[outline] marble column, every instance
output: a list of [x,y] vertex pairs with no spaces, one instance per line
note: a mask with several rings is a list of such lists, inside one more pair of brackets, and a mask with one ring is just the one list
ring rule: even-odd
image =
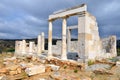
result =
[[66,43],[66,34],[67,22],[66,20],[68,19],[64,18],[63,17],[62,28],[62,48],[60,49],[62,49],[61,53],[62,51],[61,59],[66,60],[67,58]]
[[69,29],[67,29],[67,52],[70,52],[71,48],[71,30]]
[[52,21],[49,21],[49,25],[48,36],[48,57],[52,57]]
[[42,51],[46,50],[44,49],[45,41],[45,37],[44,32],[41,33],[42,41]]
[[15,55],[19,55],[20,51],[20,41],[15,41]]
[[26,54],[26,41],[24,40],[22,40],[22,53],[23,55]]
[[34,42],[29,42],[29,54],[32,55],[33,53],[34,46]]
[[37,54],[41,54],[42,52],[42,45],[41,40],[42,42],[41,35],[38,35],[38,39],[37,46]]
[[19,45],[19,41],[15,41],[15,53],[17,53],[19,49],[18,50],[19,46],[18,43]]

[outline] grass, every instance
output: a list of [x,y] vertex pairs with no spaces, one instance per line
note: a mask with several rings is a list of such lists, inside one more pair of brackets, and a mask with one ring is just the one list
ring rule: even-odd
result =
[[88,61],[88,66],[93,65],[95,62],[91,60]]

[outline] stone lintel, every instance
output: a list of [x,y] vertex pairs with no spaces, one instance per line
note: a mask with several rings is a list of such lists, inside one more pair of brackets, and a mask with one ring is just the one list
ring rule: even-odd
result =
[[86,11],[87,11],[87,6],[86,5],[82,5],[82,6],[75,7],[67,9],[60,11],[58,11],[49,16],[49,20],[55,20],[53,19],[63,18],[65,16],[71,16],[76,15],[81,12]]
[[78,29],[78,25],[73,25],[75,26],[69,26],[66,28],[71,30],[72,29]]

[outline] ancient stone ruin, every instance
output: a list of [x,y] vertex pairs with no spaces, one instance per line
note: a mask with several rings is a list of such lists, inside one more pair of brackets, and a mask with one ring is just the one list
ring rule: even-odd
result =
[[[80,62],[85,62],[89,60],[93,60],[107,58],[111,58],[117,56],[116,49],[116,36],[111,36],[107,38],[101,39],[99,35],[98,26],[96,20],[96,18],[87,11],[87,7],[85,4],[81,4],[83,5],[78,6],[63,10],[55,12],[51,15],[49,17],[49,22],[48,39],[48,52],[47,54],[48,58],[57,57],[53,55],[56,54],[60,56],[60,59],[65,60],[67,60],[69,56],[70,57],[72,57],[69,59],[74,59]],[[37,54],[41,54],[44,50],[45,42],[44,37],[44,33],[40,34],[42,35],[38,35],[38,41],[36,46],[34,42],[25,43],[27,42],[25,40],[21,41],[16,41],[15,50],[15,54],[18,55],[18,54],[20,55]],[[56,20],[57,19],[63,19],[62,26],[62,41],[57,41],[56,45],[52,45],[52,22]],[[67,19],[72,16],[78,16],[78,24],[67,27]],[[78,40],[76,41],[71,41],[71,30],[74,30],[72,29],[77,29],[78,31]],[[68,51],[69,52],[75,52],[78,54],[73,53],[69,55]]]
[[[96,18],[87,11],[87,6],[84,4],[82,4],[82,5],[67,9],[59,11],[56,12],[49,16],[49,27],[48,48],[48,57],[49,57],[53,56],[53,52],[54,53],[61,55],[61,59],[67,60],[67,52],[76,52],[78,53],[77,60],[80,61],[84,62],[88,60],[93,60],[97,59],[110,58],[117,56],[116,49],[116,36],[110,36],[109,38],[101,39],[99,35],[98,26],[96,20]],[[62,26],[62,41],[57,41],[56,45],[53,45],[52,47],[52,22],[56,20],[57,19],[63,19]],[[67,19],[72,16],[76,16],[77,15],[78,17],[78,24],[74,26],[67,27]],[[71,30],[73,30],[74,29],[78,29],[78,40],[76,41],[71,41]],[[74,58],[75,56],[73,55],[69,55],[72,56]],[[67,36],[67,40],[66,38]]]
[[24,56],[29,54],[30,55],[34,54],[38,54],[38,55],[42,53],[43,51],[44,53],[45,48],[44,50],[45,40],[45,36],[43,32],[42,31],[41,35],[38,35],[37,44],[36,46],[35,42],[31,41],[28,43],[27,44],[25,40],[20,41],[16,41],[15,44],[15,55]]

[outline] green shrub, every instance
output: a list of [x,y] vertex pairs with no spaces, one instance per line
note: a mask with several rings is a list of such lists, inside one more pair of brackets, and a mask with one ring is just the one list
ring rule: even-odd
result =
[[8,48],[2,51],[5,52],[14,52],[16,50],[12,48]]
[[120,56],[120,48],[117,48],[117,55]]
[[88,62],[88,66],[93,65],[95,62],[93,60],[89,60]]
[[77,73],[78,72],[77,68],[75,71],[74,69],[74,73]]
[[68,68],[66,67],[68,66],[64,66],[64,69]]

